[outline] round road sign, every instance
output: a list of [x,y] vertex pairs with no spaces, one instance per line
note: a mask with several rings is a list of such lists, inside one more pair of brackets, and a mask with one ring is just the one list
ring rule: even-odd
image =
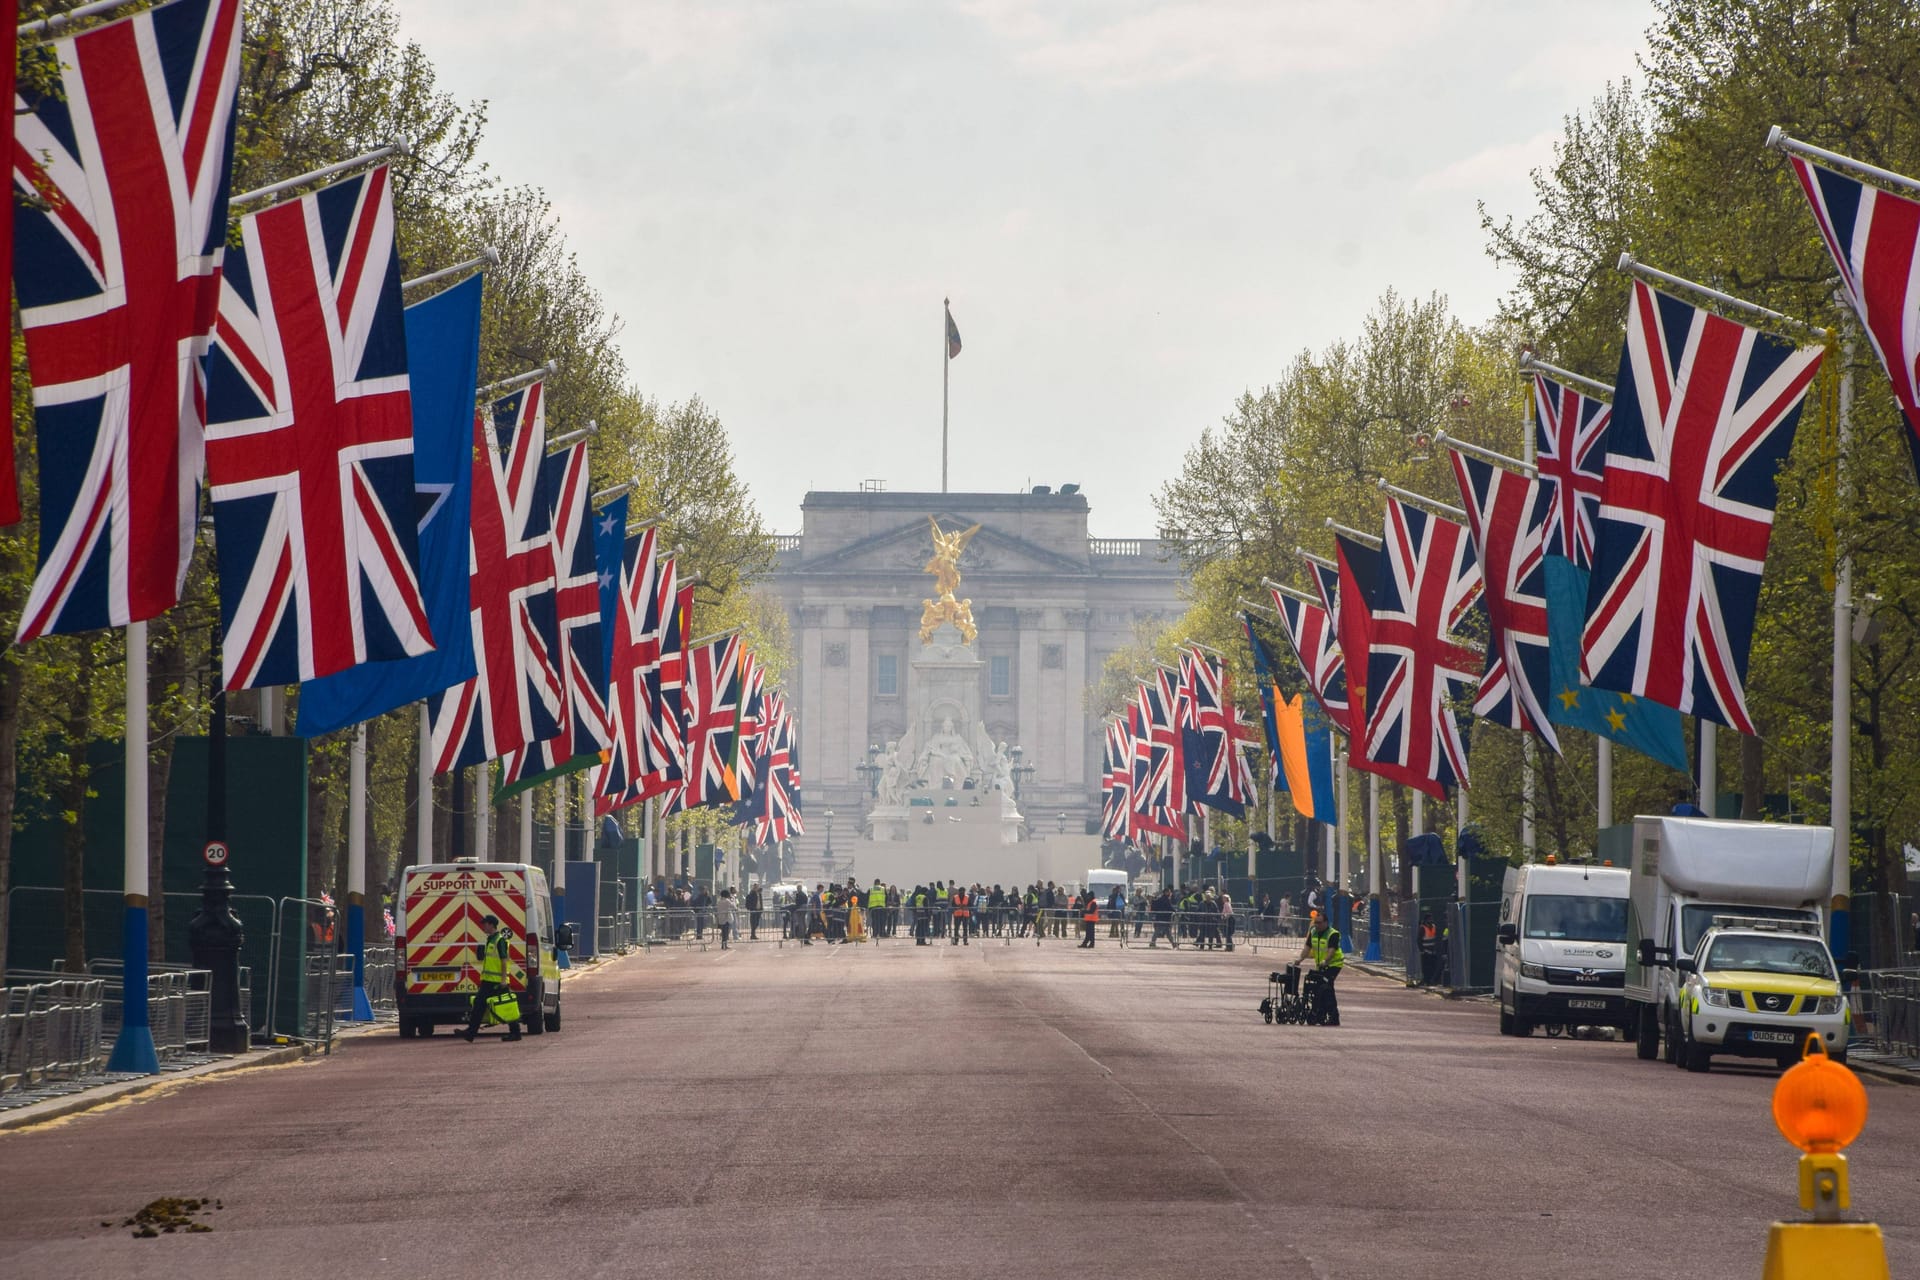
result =
[[224,865],[230,857],[230,850],[224,842],[216,841],[210,841],[205,846],[203,852],[203,859],[210,866],[218,867]]

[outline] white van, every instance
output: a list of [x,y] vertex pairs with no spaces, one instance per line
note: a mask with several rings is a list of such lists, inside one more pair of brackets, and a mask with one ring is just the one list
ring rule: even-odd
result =
[[1102,905],[1106,904],[1115,888],[1119,889],[1124,901],[1130,901],[1132,896],[1128,876],[1123,870],[1103,868],[1087,870],[1085,884],[1087,889],[1095,894]]
[[1607,1026],[1631,1035],[1632,1021],[1624,995],[1629,877],[1627,869],[1581,864],[1556,864],[1550,861],[1508,868],[1504,882],[1495,953],[1495,984],[1500,1006],[1500,1030],[1503,1035],[1526,1036],[1536,1027]]
[[409,867],[403,874],[399,902],[395,993],[400,1037],[432,1036],[437,1025],[465,1023],[479,980],[479,947],[488,934],[481,920],[493,914],[508,931],[507,986],[518,995],[522,1019],[530,1035],[562,1029],[560,951],[573,947],[573,925],[554,925],[550,890],[543,870],[530,864],[485,862],[466,857],[447,863]]

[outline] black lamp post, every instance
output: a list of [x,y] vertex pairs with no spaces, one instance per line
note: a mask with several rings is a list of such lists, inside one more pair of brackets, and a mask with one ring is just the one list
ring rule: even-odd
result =
[[865,762],[856,765],[854,771],[865,778],[869,786],[871,799],[877,800],[877,792],[878,780],[884,771],[875,761],[881,748],[876,744],[869,744]]
[[212,678],[214,683],[208,739],[206,832],[208,837],[203,852],[206,869],[200,908],[189,923],[189,948],[194,967],[210,971],[210,1051],[237,1055],[249,1049],[248,1012],[239,1007],[238,956],[245,937],[241,921],[231,912],[232,887],[228,871],[229,851],[226,842],[226,698],[220,664],[220,638],[217,624],[212,634]]
[[1057,828],[1059,834],[1064,835],[1067,828],[1067,814],[1063,811],[1057,814]]
[[832,834],[835,815],[833,809],[829,808],[822,813],[826,824],[825,841],[822,857],[824,873],[831,882],[833,862]]

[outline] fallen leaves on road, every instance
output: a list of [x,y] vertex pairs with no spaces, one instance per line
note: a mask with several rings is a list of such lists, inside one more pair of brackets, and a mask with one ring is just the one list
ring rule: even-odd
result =
[[[182,1230],[192,1233],[213,1231],[212,1225],[196,1220],[195,1215],[225,1208],[222,1202],[202,1197],[163,1197],[150,1202],[119,1225],[129,1228],[134,1238],[155,1238],[162,1234],[172,1234]],[[102,1223],[105,1228],[112,1224]]]

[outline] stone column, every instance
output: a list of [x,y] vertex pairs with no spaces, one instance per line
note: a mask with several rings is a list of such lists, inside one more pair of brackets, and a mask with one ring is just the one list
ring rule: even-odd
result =
[[794,706],[799,713],[800,743],[803,777],[811,779],[814,760],[820,759],[823,747],[825,684],[822,671],[824,645],[822,630],[826,611],[822,606],[804,605],[794,610],[796,627],[795,649],[799,671],[797,685],[794,691]]
[[871,608],[848,606],[845,611],[848,634],[848,674],[849,684],[847,736],[838,766],[842,774],[858,785],[863,781],[859,775],[852,773],[857,758],[862,762],[871,736],[871,705],[874,676],[870,648]]
[[1079,608],[1065,611],[1065,661],[1063,686],[1066,703],[1062,718],[1067,727],[1067,754],[1064,775],[1068,782],[1082,793],[1081,804],[1091,804],[1101,788],[1098,773],[1100,754],[1092,741],[1098,725],[1090,720],[1085,699],[1085,690],[1093,681],[1087,666],[1088,632],[1092,616],[1091,609]]
[[1020,743],[1027,751],[1026,763],[1039,766],[1041,773],[1034,774],[1027,785],[1036,784],[1047,769],[1047,761],[1034,758],[1043,754],[1040,719],[1040,631],[1044,617],[1042,609],[1017,609],[1018,658],[1014,665],[1014,693],[1018,710]]

